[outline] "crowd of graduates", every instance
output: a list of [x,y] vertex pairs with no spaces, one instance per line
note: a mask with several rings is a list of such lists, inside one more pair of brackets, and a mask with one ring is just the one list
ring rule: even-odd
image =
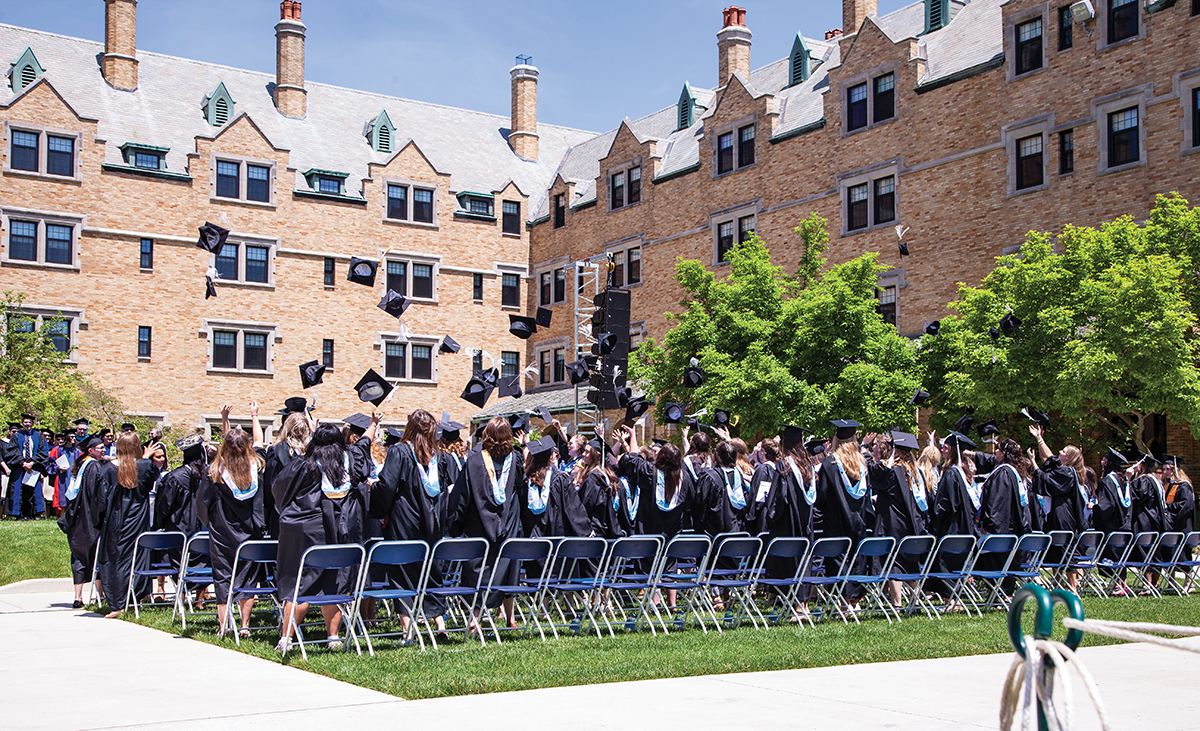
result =
[[[642,445],[626,423],[607,433],[573,434],[545,410],[490,419],[470,435],[444,411],[440,419],[420,408],[408,415],[403,432],[380,428],[381,413],[355,414],[337,422],[318,421],[303,398],[287,399],[273,444],[265,444],[256,402],[250,401],[251,431],[228,427],[228,405],[219,444],[194,435],[179,442],[183,463],[168,471],[162,444],[125,430],[111,446],[99,435],[84,435],[58,475],[70,475],[56,503],[64,509],[59,523],[68,536],[77,607],[96,567],[112,617],[124,611],[128,597],[152,595],[150,583],[128,586],[136,537],[147,530],[210,532],[213,585],[223,633],[228,592],[260,581],[255,565],[233,567],[236,548],[243,540],[278,539],[278,561],[273,575],[281,597],[353,591],[347,572],[299,572],[301,554],[311,546],[383,539],[435,542],[445,537],[482,537],[491,547],[487,561],[470,564],[463,570],[507,586],[518,583],[518,566],[496,557],[501,543],[514,537],[674,535],[689,531],[713,535],[741,531],[764,536],[847,537],[856,542],[869,536],[1025,534],[1036,531],[1192,531],[1194,492],[1180,459],[1104,452],[1097,476],[1078,447],[1066,444],[1057,453],[1045,442],[1045,415],[1032,414],[1029,430],[1037,447],[1026,452],[989,422],[976,429],[966,416],[944,437],[899,432],[859,434],[861,425],[851,420],[833,421],[831,438],[815,437],[802,426],[780,425],[779,435],[750,445],[730,434],[729,425],[681,424],[682,446],[661,439]],[[398,568],[385,578],[395,588],[415,589],[420,577]],[[767,575],[786,578],[796,572],[795,560],[773,560],[764,565]],[[322,607],[330,644],[338,644],[340,615],[334,607]],[[487,610],[515,624],[511,600],[498,595]],[[444,607],[429,597],[422,616],[440,627]],[[242,633],[248,632],[253,597],[234,596],[241,603]],[[278,648],[285,653],[291,647],[291,627],[283,626]],[[790,609],[796,622],[808,611],[802,599]],[[902,588],[895,584],[887,596],[899,605]],[[296,606],[295,616],[302,619],[308,607]],[[852,586],[844,599],[857,599]]]

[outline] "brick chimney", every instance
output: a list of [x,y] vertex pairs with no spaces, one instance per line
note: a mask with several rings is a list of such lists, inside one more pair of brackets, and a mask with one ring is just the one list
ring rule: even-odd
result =
[[878,0],[843,0],[843,20],[842,29],[845,34],[850,35],[857,33],[867,16],[878,15]]
[[136,10],[137,0],[105,0],[106,9],[105,49],[101,62],[102,72],[105,80],[115,88],[131,91],[136,89],[138,84],[138,61],[136,57]]
[[304,86],[305,52],[306,27],[301,20],[301,2],[292,0],[282,0],[280,8],[281,18],[275,27],[277,44],[277,78],[274,93],[274,100],[277,108],[283,115],[293,118],[303,118],[306,113],[306,90]]
[[538,69],[531,64],[532,57],[518,55],[516,63],[510,70],[511,80],[511,118],[509,142],[515,153],[522,158],[529,160],[537,160],[539,152],[539,136],[537,132],[537,101]]
[[750,72],[750,50],[752,34],[745,24],[746,9],[732,6],[723,10],[723,28],[717,33],[719,58],[718,87],[724,87],[733,73],[737,72],[741,74],[744,80],[748,80]]

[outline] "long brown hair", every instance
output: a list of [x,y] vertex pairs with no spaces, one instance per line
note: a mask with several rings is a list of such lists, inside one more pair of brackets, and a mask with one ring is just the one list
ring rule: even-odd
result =
[[524,457],[524,471],[527,478],[530,483],[536,485],[539,490],[542,486],[545,475],[551,464],[551,458],[555,456],[556,450],[550,449],[535,455],[527,450]]
[[659,449],[654,460],[655,467],[664,474],[665,492],[665,498],[668,504],[672,501],[675,494],[680,485],[682,461],[680,450],[677,446],[668,442]]
[[451,442],[446,440],[444,433],[443,436],[439,441],[439,447],[442,452],[448,453],[460,458],[465,458],[467,455],[467,450],[465,442],[460,437]]
[[[917,477],[917,473],[919,470],[913,450],[902,448],[894,448],[893,453],[895,462],[901,464],[904,468],[908,478],[910,493],[912,490],[912,486]],[[926,483],[928,486],[928,479]]]
[[490,420],[484,428],[481,443],[482,449],[490,454],[494,460],[503,460],[510,454],[513,448],[513,435],[510,423],[503,417],[497,416]]
[[996,445],[996,456],[999,461],[1003,463],[1012,465],[1017,471],[1022,480],[1027,480],[1030,476],[1030,470],[1019,445],[1013,439],[1002,439]]
[[591,472],[601,466],[601,452],[589,444],[585,444],[580,458],[575,467],[573,480],[575,485],[582,485]]
[[[781,459],[795,464],[799,471],[804,484],[799,485],[800,489],[805,489],[812,478],[812,468],[809,454],[803,442],[799,441],[789,445],[789,449],[781,449]],[[787,466],[786,471],[790,472],[790,466]],[[764,452],[769,453],[764,447]],[[785,471],[781,469],[781,474]]]
[[413,450],[417,460],[422,466],[427,466],[437,451],[437,442],[436,435],[437,421],[430,413],[423,409],[416,409],[409,417],[401,441],[410,445]]
[[116,441],[116,452],[118,468],[117,481],[120,486],[130,490],[137,487],[137,462],[143,455],[140,439],[136,433],[123,433]]
[[263,461],[254,451],[251,436],[236,427],[229,430],[218,448],[209,470],[210,479],[215,483],[223,482],[223,472],[228,471],[238,489],[246,490],[253,481],[254,477],[252,473],[263,469]]
[[866,467],[857,438],[851,437],[845,440],[840,439],[835,436],[831,443],[831,451],[846,472],[851,481],[858,482]]
[[749,451],[748,446],[745,441],[739,438],[734,438],[729,441],[737,455],[737,466],[747,480],[753,475],[754,468],[749,459]]
[[704,466],[711,466],[713,462],[713,456],[711,452],[711,438],[706,434],[699,430],[689,438],[689,447],[687,456],[698,458]]

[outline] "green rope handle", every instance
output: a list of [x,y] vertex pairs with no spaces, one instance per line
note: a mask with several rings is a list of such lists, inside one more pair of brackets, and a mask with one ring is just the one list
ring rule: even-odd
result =
[[[1070,617],[1081,621],[1085,618],[1082,604],[1078,596],[1068,591],[1062,590],[1047,591],[1037,584],[1029,583],[1020,588],[1014,595],[1008,612],[1007,625],[1010,642],[1015,650],[1022,658],[1026,658],[1026,646],[1021,624],[1022,615],[1025,603],[1032,598],[1037,605],[1034,623],[1034,639],[1051,639],[1053,632],[1053,607],[1058,604],[1066,605]],[[1084,634],[1082,630],[1070,629],[1063,643],[1073,651],[1078,648]]]

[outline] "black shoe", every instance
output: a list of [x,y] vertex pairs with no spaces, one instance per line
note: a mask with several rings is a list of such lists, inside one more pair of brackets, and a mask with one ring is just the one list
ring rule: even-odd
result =
[[75,600],[72,605],[73,610],[74,609],[80,609],[84,607],[83,601],[79,600]]

